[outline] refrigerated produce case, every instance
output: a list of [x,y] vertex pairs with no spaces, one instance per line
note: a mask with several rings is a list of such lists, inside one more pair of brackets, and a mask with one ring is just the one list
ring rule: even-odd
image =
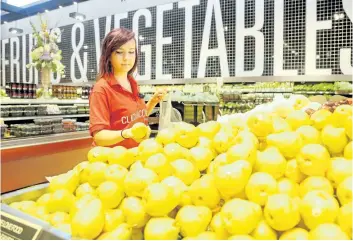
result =
[[46,182],[45,176],[52,176],[66,171],[70,169],[78,163],[86,160],[87,153],[92,144],[92,139],[88,131],[82,131],[78,132],[64,133],[46,136],[9,140],[1,143],[1,192],[4,193],[12,191],[37,184]]

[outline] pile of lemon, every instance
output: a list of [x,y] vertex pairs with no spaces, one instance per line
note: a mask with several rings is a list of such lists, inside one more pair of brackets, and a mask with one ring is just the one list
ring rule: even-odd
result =
[[134,149],[95,147],[88,154],[88,161],[81,163],[68,172],[49,179],[49,191],[37,200],[12,203],[11,206],[44,220],[77,238],[92,239],[228,239],[352,239],[352,106],[344,105],[337,107],[334,113],[322,109],[309,116],[302,108],[309,103],[305,97],[298,97],[292,105],[267,111],[250,112],[246,117],[234,118],[225,123],[212,121],[195,126],[187,123],[176,123],[174,127],[160,131],[155,139],[144,140]]

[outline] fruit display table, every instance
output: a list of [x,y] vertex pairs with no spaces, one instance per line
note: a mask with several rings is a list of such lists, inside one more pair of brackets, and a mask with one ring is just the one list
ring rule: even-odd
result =
[[[121,146],[112,148],[97,146],[78,156],[85,147],[81,142],[69,143],[82,137],[55,143],[46,143],[35,151],[41,152],[38,158],[33,158],[22,172],[15,168],[11,169],[12,181],[30,171],[43,179],[43,175],[48,176],[49,183],[37,185],[7,193],[2,195],[1,212],[2,218],[12,214],[2,226],[2,237],[17,237],[12,228],[26,222],[34,227],[31,233],[39,237],[40,233],[65,239],[106,240],[176,240],[186,239],[213,240],[239,239],[294,240],[350,240],[352,235],[352,105],[345,102],[319,104],[311,102],[306,96],[292,96],[288,99],[279,99],[243,114],[223,116],[219,121],[211,121],[195,125],[183,121],[158,131],[156,137],[143,140],[138,147],[127,149]],[[139,136],[146,136],[148,129],[137,126]],[[35,161],[43,156],[46,166]],[[6,161],[16,163],[8,153]],[[25,151],[17,151],[19,157],[26,155]],[[75,165],[71,160],[84,161]],[[22,218],[22,223],[14,223],[18,218]],[[56,153],[51,148],[57,148],[60,152]],[[59,168],[62,162],[69,162]]]
[[88,132],[82,132],[67,133],[26,139],[12,140],[2,142],[1,147],[1,192],[4,193],[40,183],[46,182],[45,176],[53,176],[72,169],[76,164],[85,160],[87,153],[91,146],[92,139]]

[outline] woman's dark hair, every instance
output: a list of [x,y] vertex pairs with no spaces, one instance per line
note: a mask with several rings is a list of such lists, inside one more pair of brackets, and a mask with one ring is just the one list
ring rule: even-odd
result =
[[[123,45],[129,41],[133,39],[134,39],[136,43],[135,35],[132,31],[124,28],[116,28],[111,31],[107,34],[103,40],[101,50],[101,54],[99,62],[99,68],[98,79],[103,78],[109,75],[114,74],[112,65],[110,59],[112,53],[118,49]],[[138,60],[137,49],[135,51],[136,57],[134,65],[130,71],[129,70],[128,75],[132,75],[132,74],[135,70],[136,69]]]

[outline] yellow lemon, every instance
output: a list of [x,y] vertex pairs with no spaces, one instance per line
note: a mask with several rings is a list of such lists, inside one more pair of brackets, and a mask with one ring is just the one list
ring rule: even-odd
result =
[[277,240],[277,235],[276,231],[271,228],[266,222],[265,220],[261,220],[252,232],[251,235],[251,236],[257,240]]
[[299,207],[296,201],[287,194],[276,194],[269,196],[266,204],[264,210],[264,214],[266,222],[274,229],[278,231],[285,231],[294,228],[298,224],[300,220],[300,216]]
[[188,195],[189,194],[193,204],[197,206],[206,206],[210,208],[211,210],[215,208],[216,208],[220,201],[220,195],[217,189],[214,178],[212,175],[206,174],[199,179],[195,180],[190,187],[188,191]]
[[144,230],[144,236],[145,240],[177,240],[180,229],[181,228],[177,227],[176,222],[174,219],[167,217],[158,217],[154,218],[151,218],[146,225],[146,226]]
[[125,218],[122,210],[118,209],[111,209],[105,211],[105,222],[103,230],[104,232],[108,232],[112,231],[119,225],[125,222]]
[[339,184],[337,188],[336,193],[341,204],[342,205],[353,202],[352,201],[352,176],[348,176],[350,177],[347,177]]
[[100,199],[102,202],[104,208],[107,209],[112,209],[118,207],[118,206],[124,197],[125,195],[124,190],[122,186],[118,186],[115,182],[110,181],[106,181],[102,183],[101,183],[97,189],[97,194]]
[[300,171],[305,174],[311,176],[324,176],[329,166],[330,160],[330,155],[326,148],[321,145],[317,144],[307,144],[302,148],[296,158]]
[[297,159],[292,159],[287,162],[285,171],[284,176],[297,183],[301,183],[305,178],[307,176],[300,171],[297,161],[295,160]]
[[275,179],[270,174],[262,172],[258,172],[253,174],[252,174],[246,186],[245,191],[246,195],[249,200],[262,206],[266,204],[268,197],[273,194],[277,193],[277,183]]
[[158,175],[153,171],[149,169],[145,168],[138,168],[133,170],[128,173],[127,174],[124,181],[124,188],[126,195],[131,196],[141,197],[146,187],[151,184],[159,181]]
[[175,219],[177,223],[176,225],[180,227],[180,232],[183,237],[194,237],[206,230],[212,218],[212,213],[210,209],[206,207],[202,206],[198,206],[186,205],[180,209]]
[[339,213],[337,219],[337,223],[346,234],[350,237],[352,237],[352,202],[345,204],[340,208]]
[[132,227],[137,228],[141,228],[145,226],[150,217],[146,212],[145,210],[141,199],[136,197],[126,197],[118,208],[122,210],[125,217],[126,223]]
[[310,231],[309,235],[309,239],[312,240],[349,240],[349,238],[345,232],[337,225],[332,223],[325,223],[319,225],[315,228]]
[[308,240],[309,238],[309,232],[306,230],[302,228],[295,228],[288,230],[283,233],[280,237],[279,240]]
[[227,200],[233,197],[237,194],[244,190],[245,186],[249,180],[252,170],[252,168],[249,162],[242,160],[240,160],[233,163],[222,166],[219,167],[214,174],[216,186],[220,193],[222,198]]
[[248,234],[252,232],[256,227],[260,221],[262,213],[259,205],[249,201],[236,198],[227,201],[222,208],[220,212],[221,214],[222,220],[227,230],[231,235],[242,234]]
[[180,203],[180,196],[175,196],[173,189],[169,186],[165,184],[161,183],[153,183],[146,187],[144,191],[142,199],[146,213],[154,217],[166,216],[170,212]]
[[303,197],[309,192],[315,190],[321,190],[326,192],[331,195],[335,194],[332,186],[330,182],[327,178],[319,176],[312,176],[307,178],[301,183],[300,184],[300,196]]
[[331,195],[324,191],[319,190],[315,190],[307,193],[303,198],[301,204],[300,210],[302,218],[305,224],[309,229],[313,229],[321,224],[334,222],[337,216],[339,210],[339,206],[337,200]]
[[255,164],[255,171],[260,172],[265,172],[271,174],[275,179],[279,179],[280,178],[284,175],[286,168],[286,160],[276,147],[269,147],[262,152],[257,152],[257,158]]
[[173,175],[181,180],[187,185],[191,185],[193,181],[194,181],[200,177],[200,173],[197,167],[191,162],[187,160],[183,159],[178,159],[170,163],[172,167],[173,171]]

